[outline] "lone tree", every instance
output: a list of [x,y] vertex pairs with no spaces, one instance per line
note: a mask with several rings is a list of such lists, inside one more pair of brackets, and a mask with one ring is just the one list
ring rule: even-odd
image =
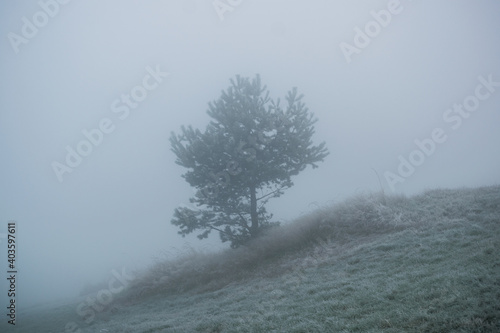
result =
[[236,76],[235,80],[231,79],[231,86],[223,92],[219,99],[209,104],[208,114],[212,119],[204,132],[183,126],[181,134],[172,133],[170,139],[171,149],[177,157],[176,163],[188,169],[182,177],[192,186],[197,189],[196,194],[190,199],[191,207],[180,207],[175,210],[172,224],[180,227],[179,235],[184,236],[196,230],[201,230],[198,239],[206,238],[212,230],[218,231],[223,242],[230,241],[231,247],[235,248],[256,237],[265,229],[278,224],[277,222],[271,222],[272,214],[268,214],[264,206],[270,198],[280,196],[284,190],[292,186],[291,176],[296,175],[310,165],[314,168],[329,154],[324,142],[316,146],[312,146],[313,124],[317,121],[301,101],[303,95],[298,95],[296,87],[289,91],[286,97],[286,106],[281,107],[279,98],[275,103],[270,97],[266,86],[262,86],[259,75],[252,79]]

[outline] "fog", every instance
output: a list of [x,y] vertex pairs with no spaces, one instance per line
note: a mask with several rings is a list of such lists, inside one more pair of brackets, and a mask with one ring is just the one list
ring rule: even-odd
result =
[[[185,170],[176,164],[168,139],[172,130],[178,132],[183,124],[202,129],[208,124],[207,103],[219,98],[236,74],[253,78],[258,72],[274,98],[283,98],[288,90],[297,87],[310,111],[317,117],[315,143],[325,142],[331,154],[316,169],[308,168],[293,179],[296,185],[269,203],[268,210],[284,223],[315,208],[359,193],[381,191],[410,195],[432,188],[470,187],[500,184],[500,34],[500,3],[496,1],[339,1],[259,0],[85,1],[25,0],[0,4],[1,61],[0,118],[0,247],[2,276],[7,276],[7,221],[17,221],[18,303],[20,307],[78,295],[83,285],[109,279],[115,271],[146,268],[157,257],[173,257],[191,250],[212,251],[229,247],[215,235],[201,242],[194,236],[182,238],[170,222],[175,208],[187,202],[193,191],[181,177]],[[121,98],[139,85],[148,88],[141,101],[126,103]],[[80,143],[97,127],[104,133],[90,148]],[[88,153],[68,168],[68,149],[79,149]],[[7,302],[7,282],[2,278],[2,304]],[[54,171],[59,162],[71,171]]]

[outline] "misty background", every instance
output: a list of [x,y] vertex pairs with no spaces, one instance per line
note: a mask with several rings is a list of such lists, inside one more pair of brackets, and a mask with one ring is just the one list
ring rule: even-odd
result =
[[[400,12],[348,63],[339,45],[344,42],[354,46],[355,28],[363,29],[373,18],[370,12],[388,8],[389,1],[266,0],[230,1],[232,10],[218,13],[211,0],[74,1],[60,5],[57,13],[26,43],[13,47],[8,33],[22,35],[23,17],[33,22],[33,15],[42,10],[37,0],[0,3],[0,153],[0,233],[5,234],[8,220],[17,220],[19,307],[77,295],[85,284],[110,279],[112,270],[131,272],[148,266],[157,257],[173,257],[191,250],[212,251],[229,247],[220,243],[218,234],[201,242],[194,236],[182,238],[170,223],[175,207],[188,203],[193,191],[181,177],[185,170],[175,164],[168,139],[171,131],[179,132],[181,124],[203,129],[208,124],[207,103],[217,99],[235,75],[254,77],[258,72],[274,98],[282,97],[295,85],[305,96],[303,100],[319,120],[316,125],[315,144],[325,141],[330,154],[317,170],[308,168],[292,180],[296,185],[269,204],[269,209],[283,224],[300,215],[359,193],[381,190],[374,168],[379,174],[386,193],[414,194],[430,188],[470,187],[500,184],[500,86],[455,130],[442,118],[445,111],[474,93],[479,75],[500,82],[500,1],[400,1]],[[442,128],[448,137],[406,180],[391,190],[383,175],[387,171],[397,173],[400,155],[406,158],[417,148],[413,140],[429,139],[434,128]],[[70,173],[65,173],[60,183],[51,163],[65,163],[67,145],[74,149],[85,138],[81,131],[95,129],[103,118],[110,118],[116,128]],[[170,73],[123,121],[111,109],[111,104],[143,81],[148,67]],[[7,270],[6,241],[0,234],[0,266],[4,277]],[[7,282],[2,278],[0,299],[6,300]]]

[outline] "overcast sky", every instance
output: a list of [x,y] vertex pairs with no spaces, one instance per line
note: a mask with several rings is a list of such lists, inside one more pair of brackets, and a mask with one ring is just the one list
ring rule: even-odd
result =
[[[493,185],[500,183],[500,2],[492,0],[401,1],[301,0],[221,0],[214,6],[213,0],[147,0],[85,1],[25,0],[0,3],[0,154],[0,237],[5,237],[8,220],[17,220],[20,301],[25,304],[77,294],[82,284],[112,277],[112,270],[143,268],[163,252],[172,257],[192,247],[207,252],[221,248],[217,236],[203,242],[194,237],[182,238],[170,221],[175,207],[187,203],[193,191],[180,175],[185,171],[175,164],[168,140],[171,131],[178,131],[183,124],[203,129],[208,122],[207,103],[218,98],[236,74],[253,77],[258,72],[274,98],[283,98],[288,90],[297,86],[310,110],[319,119],[314,138],[317,143],[325,140],[330,154],[317,170],[308,168],[294,179],[296,185],[268,207],[284,223],[305,212],[359,193],[380,191],[377,170],[386,193],[414,194],[431,188]],[[2,270],[6,272],[6,238],[0,238]],[[104,134],[93,137],[96,144],[87,145],[84,132],[94,133],[97,128]],[[68,149],[87,153],[80,160],[73,157],[67,162]],[[138,102],[122,100],[122,94],[135,94]]]

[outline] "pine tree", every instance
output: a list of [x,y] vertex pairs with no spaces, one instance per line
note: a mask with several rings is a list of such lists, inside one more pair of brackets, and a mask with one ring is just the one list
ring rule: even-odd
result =
[[279,99],[275,102],[270,97],[266,86],[262,86],[259,75],[253,79],[238,77],[230,80],[231,85],[216,101],[209,103],[208,114],[212,119],[204,132],[190,127],[182,127],[181,134],[172,133],[170,139],[171,149],[177,157],[176,163],[188,169],[182,177],[192,186],[197,189],[196,195],[189,200],[194,208],[182,207],[176,208],[171,223],[180,227],[179,234],[184,236],[196,230],[201,230],[198,239],[206,238],[212,230],[218,231],[223,242],[230,241],[233,248],[237,247],[258,236],[266,229],[279,224],[271,221],[273,215],[267,213],[265,205],[270,198],[278,197],[294,184],[290,178],[303,170],[309,165],[316,169],[316,163],[322,161],[328,154],[324,142],[313,147],[312,137],[316,120],[301,100],[303,96],[298,94],[295,87],[286,95],[286,106],[282,107]]

